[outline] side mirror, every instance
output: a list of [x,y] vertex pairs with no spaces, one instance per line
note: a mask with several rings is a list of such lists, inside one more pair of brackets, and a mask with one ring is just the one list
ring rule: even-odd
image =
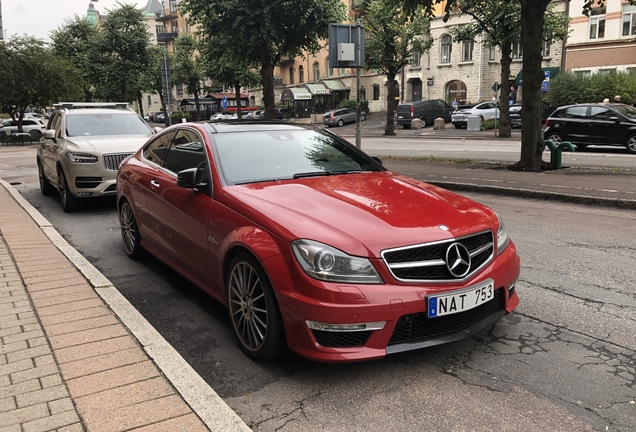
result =
[[380,157],[376,156],[375,156],[371,155],[373,156],[369,156],[380,165],[383,166],[383,163]]
[[55,135],[56,131],[53,129],[48,129],[50,130],[45,130],[43,133],[43,137],[46,139],[55,139]]
[[155,133],[157,133],[163,130],[165,128],[159,127],[154,127],[153,129]]
[[619,122],[621,121],[618,117],[614,116],[612,116],[608,118],[609,121],[613,121],[618,123]]
[[202,168],[196,167],[193,168],[186,169],[177,173],[177,186],[182,188],[195,189],[203,191],[208,191],[208,183],[200,181],[198,174]]

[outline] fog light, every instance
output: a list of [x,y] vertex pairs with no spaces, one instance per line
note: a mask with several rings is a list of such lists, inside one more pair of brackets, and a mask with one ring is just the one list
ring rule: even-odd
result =
[[322,323],[309,320],[305,320],[309,329],[315,330],[335,332],[354,332],[359,331],[380,330],[384,328],[386,321],[372,322],[367,323],[347,324],[336,324]]
[[78,196],[83,197],[87,197],[92,195],[92,192],[78,192]]
[[508,298],[511,298],[515,291],[517,280],[515,280],[515,281],[510,284],[509,283],[508,290]]

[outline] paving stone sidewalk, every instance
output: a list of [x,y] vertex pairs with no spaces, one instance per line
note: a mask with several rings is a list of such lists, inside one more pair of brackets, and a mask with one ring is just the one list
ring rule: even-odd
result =
[[38,226],[4,188],[0,187],[0,432],[72,431],[205,431],[209,430],[161,372],[133,336],[77,269],[55,246]]

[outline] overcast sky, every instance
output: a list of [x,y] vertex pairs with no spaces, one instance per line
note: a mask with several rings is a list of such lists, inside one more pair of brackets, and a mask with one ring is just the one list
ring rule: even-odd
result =
[[[75,15],[85,17],[90,1],[86,0],[0,0],[2,7],[2,22],[5,34],[9,38],[16,34],[27,34],[49,41],[49,32],[64,24],[65,19],[73,19]],[[101,14],[105,14],[107,9],[116,9],[118,0],[93,0],[95,7]],[[119,0],[123,4],[133,4],[140,8],[146,5],[147,0]]]

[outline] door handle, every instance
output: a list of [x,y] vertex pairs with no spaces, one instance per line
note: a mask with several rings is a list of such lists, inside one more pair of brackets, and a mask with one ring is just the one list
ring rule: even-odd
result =
[[150,181],[150,185],[155,188],[159,188],[160,186],[159,182],[156,180],[154,179]]

